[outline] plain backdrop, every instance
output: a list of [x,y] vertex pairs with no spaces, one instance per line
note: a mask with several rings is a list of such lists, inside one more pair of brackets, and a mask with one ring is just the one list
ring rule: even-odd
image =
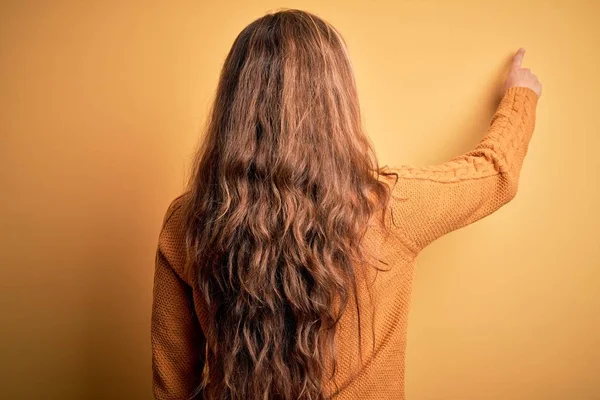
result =
[[1,304],[0,392],[4,399],[151,399],[150,313],[155,249],[162,218],[170,200],[180,193],[213,95],[222,63],[236,35],[254,19],[280,6],[308,10],[332,22],[345,36],[356,71],[365,126],[383,165],[439,163],[471,149],[485,132],[499,99],[498,94],[510,57],[520,46],[527,49],[523,67],[530,67],[544,85],[535,132],[523,169],[517,198],[489,218],[439,239],[422,253],[417,266],[408,334],[407,397],[413,400],[475,400],[600,399],[600,244],[599,131],[600,3],[592,0],[454,1],[229,1],[3,1],[0,7],[0,175],[2,226],[0,230]]

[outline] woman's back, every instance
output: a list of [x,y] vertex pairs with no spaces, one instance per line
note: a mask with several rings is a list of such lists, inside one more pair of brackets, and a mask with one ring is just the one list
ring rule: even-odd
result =
[[[309,254],[294,267],[286,270],[285,262],[294,263],[302,254],[293,253],[289,247],[276,247],[281,254],[272,264],[259,262],[271,252],[259,238],[275,240],[289,232],[289,238],[299,238],[297,220],[311,214],[289,214],[290,231],[284,223],[281,231],[271,232],[252,222],[237,225],[241,234],[232,233],[227,242],[236,257],[232,262],[224,246],[221,253],[205,243],[220,243],[205,240],[202,246],[191,246],[190,228],[201,231],[203,220],[190,224],[190,216],[197,218],[197,209],[210,209],[211,200],[198,201],[204,180],[196,180],[196,194],[188,193],[173,201],[165,217],[157,251],[152,328],[154,389],[156,398],[188,398],[198,387],[203,388],[197,398],[229,398],[234,393],[257,393],[262,382],[246,382],[254,377],[256,363],[268,362],[261,374],[266,381],[264,399],[318,398],[355,399],[404,398],[404,366],[408,314],[415,259],[423,248],[442,235],[483,218],[511,200],[516,195],[520,171],[535,124],[535,111],[539,93],[528,87],[513,85],[506,90],[485,137],[474,150],[440,165],[428,167],[399,167],[377,177],[390,190],[389,204],[377,211],[377,218],[368,218],[369,224],[361,238],[361,247],[371,267],[353,267],[349,276],[356,290],[347,290],[347,303],[335,328],[335,372],[328,353],[321,354],[331,344],[316,342],[323,338],[313,326],[322,322],[307,308],[316,309],[325,301],[333,308],[338,305],[321,286],[347,282],[344,267],[334,267],[339,260],[345,239],[340,235],[341,248],[327,255],[328,241],[319,242],[319,232],[329,229],[329,225],[345,221],[335,202],[321,228],[309,219],[303,227],[318,228],[305,249]],[[260,286],[265,292],[248,289],[255,277],[244,275],[256,260],[254,274],[266,273],[266,282],[271,275],[273,286]],[[284,187],[270,184],[276,195],[291,202],[328,198],[295,193],[285,198]],[[311,398],[320,388],[305,389],[291,377],[304,379],[304,385],[322,383],[322,393]],[[228,348],[236,357],[223,364],[216,355]],[[314,359],[317,366],[325,369],[312,378],[307,362]],[[249,222],[262,215],[235,215],[230,217]],[[322,196],[334,196],[314,180],[313,184]],[[209,257],[201,258],[190,269],[190,259],[201,252]],[[206,212],[207,224],[219,221],[219,216]],[[315,262],[321,260],[323,265],[305,270],[299,267]],[[300,302],[295,312],[287,311],[288,302]],[[516,74],[520,69],[521,52],[511,71]],[[262,247],[253,257],[250,248],[260,242]],[[348,194],[359,205],[360,191]],[[279,208],[272,218],[278,218],[289,209]],[[388,226],[376,223],[380,217],[391,222]],[[217,238],[220,232],[212,231],[203,235]],[[205,181],[210,181],[212,172],[206,169]],[[214,252],[220,255],[202,265]],[[244,380],[235,380],[236,371],[244,376]],[[271,318],[269,313],[277,313],[281,307],[281,315]],[[249,386],[245,388],[232,387],[233,383]],[[225,373],[227,366],[239,368]],[[218,270],[221,277],[210,278]],[[211,191],[208,182],[203,191]],[[274,341],[272,335],[283,334]],[[279,391],[268,389],[279,385]],[[332,372],[335,379],[327,379]]]

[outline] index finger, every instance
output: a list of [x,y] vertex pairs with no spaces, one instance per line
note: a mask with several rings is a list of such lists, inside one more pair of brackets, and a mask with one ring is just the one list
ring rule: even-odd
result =
[[513,58],[511,65],[512,70],[513,69],[517,69],[521,67],[525,52],[525,48],[520,48],[517,52]]

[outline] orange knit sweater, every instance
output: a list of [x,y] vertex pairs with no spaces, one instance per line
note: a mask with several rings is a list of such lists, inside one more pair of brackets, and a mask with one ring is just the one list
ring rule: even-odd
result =
[[[371,296],[366,293],[366,283],[359,284],[359,306],[361,310],[361,327],[357,328],[356,303],[351,300],[337,330],[338,370],[334,380],[326,386],[327,393],[337,400],[374,399],[404,399],[404,372],[408,314],[415,259],[421,250],[438,237],[483,218],[510,201],[516,194],[522,165],[534,127],[538,95],[524,86],[507,89],[491,122],[488,132],[474,150],[437,166],[392,168],[401,177],[393,189],[393,200],[390,207],[396,226],[391,235],[384,236],[377,227],[369,228],[365,238],[365,246],[381,260],[385,261],[389,270],[368,277]],[[200,376],[204,342],[219,339],[204,336],[206,316],[201,294],[192,282],[187,281],[182,271],[185,253],[179,203],[176,199],[168,209],[159,238],[155,269],[151,332],[154,394],[157,399],[186,399]],[[362,351],[359,355],[357,329],[361,329]]]

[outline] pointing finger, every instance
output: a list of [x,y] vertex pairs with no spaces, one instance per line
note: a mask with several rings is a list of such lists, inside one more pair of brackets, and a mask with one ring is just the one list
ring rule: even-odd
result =
[[521,67],[525,52],[525,48],[520,48],[515,55],[511,64],[511,69],[516,69],[521,68]]

